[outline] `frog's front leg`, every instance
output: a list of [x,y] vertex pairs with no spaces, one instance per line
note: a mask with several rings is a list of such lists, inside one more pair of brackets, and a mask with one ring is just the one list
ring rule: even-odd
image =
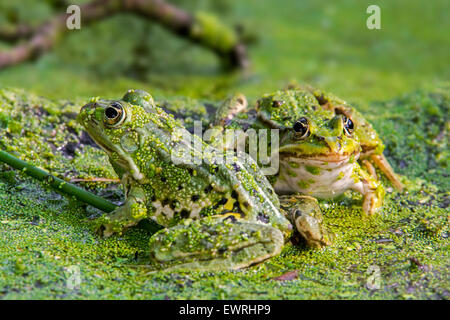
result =
[[352,189],[362,194],[363,196],[363,203],[362,207],[365,214],[371,215],[375,213],[378,209],[382,207],[385,193],[384,187],[367,172],[360,167],[359,165],[355,165],[354,169],[353,174],[354,183]]
[[183,221],[178,225],[158,231],[150,240],[150,250],[151,262],[155,264],[157,268],[166,269],[226,270],[243,268],[276,255],[280,252],[284,241],[283,233],[274,227],[239,219],[239,215],[231,214],[227,216],[218,216],[208,217],[196,220],[188,219]]
[[127,194],[127,198],[125,202],[111,213],[100,218],[95,222],[99,225],[98,230],[101,235],[105,237],[108,237],[115,233],[121,234],[125,229],[135,225],[141,220],[147,217],[147,208],[145,204],[145,191],[140,187],[136,186],[130,188]]
[[333,238],[333,235],[327,230],[323,224],[323,218],[317,199],[309,196],[295,194],[297,195],[291,195],[279,196],[281,208],[286,217],[296,228],[299,233],[306,241],[309,246],[319,248],[330,245]]
[[379,155],[373,153],[370,157],[370,161],[374,163],[381,170],[394,186],[396,188],[400,191],[402,191],[404,187],[402,183],[398,178],[393,169],[383,154]]

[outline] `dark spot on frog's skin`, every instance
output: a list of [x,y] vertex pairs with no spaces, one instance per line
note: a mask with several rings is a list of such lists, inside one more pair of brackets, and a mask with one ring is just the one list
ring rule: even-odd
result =
[[258,220],[264,223],[269,223],[270,219],[268,215],[267,215],[262,212],[259,212],[257,216],[257,220]]
[[294,220],[296,220],[298,218],[302,216],[302,211],[298,209],[296,211],[295,209],[294,216]]
[[211,192],[213,189],[211,185],[207,185],[209,186],[205,187],[204,191],[206,194]]
[[275,99],[272,103],[272,107],[274,108],[278,108],[281,107],[284,103],[284,101],[276,100]]
[[232,215],[229,216],[224,219],[225,220],[223,221],[228,220],[233,223],[236,223],[237,221],[236,217]]
[[319,95],[321,96],[316,96],[316,98],[320,105],[323,105],[327,103],[328,102],[325,98],[323,94]]
[[239,172],[241,169],[239,165],[235,163],[232,164],[232,165],[235,171],[235,172]]
[[180,216],[181,218],[185,219],[189,218],[190,213],[187,209],[183,209],[182,211],[181,209]]
[[193,203],[194,202],[195,202],[199,200],[200,199],[199,195],[192,195],[191,199]]
[[241,231],[240,234],[241,236],[248,239],[249,237],[248,233],[244,232],[246,231]]
[[173,201],[169,203],[169,207],[173,210],[179,206],[179,202],[176,200]]
[[244,207],[248,208],[250,204],[246,201],[243,202]]

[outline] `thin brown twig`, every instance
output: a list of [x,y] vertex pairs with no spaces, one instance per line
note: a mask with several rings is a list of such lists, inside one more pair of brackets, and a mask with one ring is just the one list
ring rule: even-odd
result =
[[[193,32],[194,28],[198,28],[197,19],[190,14],[162,0],[97,0],[80,6],[83,27],[90,24],[123,12],[129,12],[157,22],[175,34],[188,39],[215,52],[232,67],[245,68],[248,64],[245,46],[238,40],[234,43],[225,46],[215,41],[209,41],[205,38],[211,36],[202,32],[198,33]],[[64,13],[44,22],[36,28],[22,26],[6,31],[0,32],[0,40],[13,41],[23,38],[29,38],[26,42],[19,44],[8,51],[0,52],[0,70],[12,66],[37,58],[51,50],[57,41],[70,30],[65,26],[70,14]],[[217,32],[223,32],[226,28],[219,28]],[[217,34],[218,39],[224,35]]]

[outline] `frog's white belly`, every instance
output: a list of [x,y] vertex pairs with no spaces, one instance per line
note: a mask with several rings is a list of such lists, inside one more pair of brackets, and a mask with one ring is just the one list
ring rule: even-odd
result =
[[[350,163],[348,158],[335,162],[328,162],[320,160],[303,159],[286,157],[280,160],[280,170],[279,175],[274,186],[276,192],[281,194],[292,193],[299,193],[319,198],[332,198],[337,196],[349,189],[358,189],[355,183],[353,171],[354,170],[356,158]],[[311,170],[312,167],[316,169]]]

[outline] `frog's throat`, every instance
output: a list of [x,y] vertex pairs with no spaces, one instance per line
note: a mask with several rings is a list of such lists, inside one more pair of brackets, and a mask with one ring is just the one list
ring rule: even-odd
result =
[[332,158],[328,157],[314,158],[285,157],[280,160],[280,171],[274,186],[275,191],[280,194],[298,193],[308,195],[319,198],[333,198],[341,194],[348,189],[356,189],[356,184],[354,170],[357,158],[351,159],[351,157]]
[[[90,136],[95,142],[99,146],[107,153],[110,159],[115,159],[113,160],[127,171],[132,173],[133,178],[138,181],[144,180],[144,175],[142,174],[130,155],[126,154],[123,150],[117,147],[113,144],[109,142],[103,141],[99,141],[101,140],[95,138],[95,134],[91,134],[88,130]],[[118,158],[114,156],[113,157],[114,153],[118,155]]]

